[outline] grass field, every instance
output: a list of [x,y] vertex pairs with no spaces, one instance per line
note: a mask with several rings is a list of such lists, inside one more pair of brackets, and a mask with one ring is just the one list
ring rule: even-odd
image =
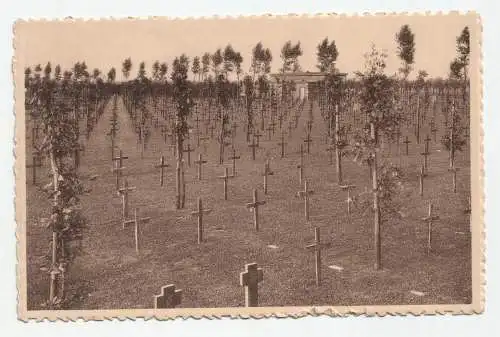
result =
[[[118,102],[119,126],[117,145],[129,157],[124,164],[128,183],[137,188],[130,196],[131,209],[138,207],[140,217],[152,217],[151,221],[140,228],[140,255],[135,254],[133,227],[121,228],[121,198],[116,194],[111,162],[108,119],[111,115],[112,99],[87,143],[80,170],[84,183],[91,191],[82,198],[83,212],[89,223],[82,246],[84,251],[69,271],[68,292],[79,294],[71,302],[71,309],[149,308],[153,306],[153,296],[159,293],[161,286],[172,283],[184,291],[181,307],[231,307],[244,305],[244,289],[239,284],[239,274],[247,263],[257,262],[264,272],[264,281],[259,284],[259,306],[412,304],[471,303],[471,253],[468,215],[464,214],[470,190],[470,165],[462,153],[457,153],[457,193],[452,193],[447,152],[438,144],[431,142],[431,153],[423,198],[418,193],[418,173],[423,145],[410,144],[410,155],[402,159],[405,181],[395,200],[400,206],[398,215],[385,218],[382,224],[382,271],[374,270],[373,217],[369,210],[355,207],[350,218],[346,211],[346,194],[337,186],[334,165],[330,164],[324,136],[325,123],[315,108],[311,152],[305,156],[305,175],[314,193],[311,197],[311,219],[306,223],[303,213],[303,200],[295,196],[301,188],[298,178],[299,149],[308,117],[305,109],[293,134],[287,137],[287,158],[280,159],[279,130],[269,142],[266,135],[261,138],[256,160],[252,161],[241,123],[235,142],[236,151],[242,157],[237,163],[237,176],[229,180],[229,199],[223,200],[223,166],[231,167],[229,159],[222,165],[218,165],[218,145],[215,137],[207,146],[192,153],[192,163],[200,151],[208,162],[203,168],[203,180],[198,182],[194,163],[186,170],[186,209],[175,210],[175,159],[156,129],[143,160],[121,98]],[[41,271],[42,257],[48,252],[50,231],[39,225],[40,218],[47,217],[50,204],[45,195],[32,185],[28,169],[27,188],[28,310],[40,309],[43,301],[47,299],[49,282],[47,274]],[[355,195],[370,186],[368,169],[345,158],[343,162],[344,182],[356,185]],[[332,245],[322,253],[323,283],[319,286],[315,285],[314,254],[304,247],[314,241],[314,226],[320,226],[322,241]],[[205,241],[198,246],[196,218],[190,215],[195,210],[198,196],[203,197],[204,207],[214,210],[204,217]],[[434,225],[433,252],[427,256],[427,225],[420,219],[426,215],[429,200],[434,204],[434,212],[441,217]],[[267,203],[260,210],[260,232],[253,230],[253,214],[244,206],[251,201],[254,187]],[[163,153],[168,162],[164,187],[159,187],[159,170],[154,168]],[[267,157],[274,175],[269,177],[269,194],[264,196],[262,172]],[[39,185],[48,182],[46,165],[39,175]],[[397,162],[395,144],[390,152],[383,155]],[[331,265],[340,266],[343,270],[331,269]],[[414,295],[411,291],[422,292],[423,296]],[[92,175],[98,175],[96,180],[88,180]]]

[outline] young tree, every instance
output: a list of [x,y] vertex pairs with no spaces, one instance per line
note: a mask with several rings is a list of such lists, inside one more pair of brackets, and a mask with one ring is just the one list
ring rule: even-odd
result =
[[399,70],[401,74],[403,74],[405,80],[407,79],[412,70],[412,66],[414,62],[415,47],[414,36],[409,26],[410,25],[403,25],[400,30],[396,35],[396,41],[398,44],[398,56],[402,62],[402,66]]
[[468,68],[470,61],[470,35],[469,28],[465,27],[462,31],[460,36],[456,38],[457,50],[458,55],[457,59],[462,68],[462,72],[464,81],[467,82]]
[[50,77],[52,70],[51,64],[52,63],[48,62],[45,67],[44,70],[44,78],[48,80],[49,78],[50,80]]
[[228,78],[228,75],[233,72],[234,68],[234,62],[235,54],[236,54],[233,48],[229,43],[225,48],[223,54],[223,68],[225,73],[225,77]]
[[159,77],[161,81],[164,81],[167,73],[168,71],[168,65],[164,62],[160,64],[160,66]]
[[[466,26],[456,40],[457,56],[450,64],[450,79],[453,79],[463,81],[463,101],[468,102],[467,95],[468,79],[468,67],[470,60],[470,32],[468,27]],[[449,118],[449,134],[444,135],[441,142],[449,152],[449,167],[454,168],[455,151],[461,151],[466,144],[463,134],[466,128],[460,124],[462,124],[460,114],[456,112],[457,108],[454,98],[450,103],[451,107],[451,118]],[[466,109],[465,116],[468,120],[469,112],[468,103],[466,103]]]
[[199,56],[195,56],[193,60],[193,62],[191,70],[194,76],[194,77],[195,82],[197,77],[198,77],[198,81],[201,74],[201,69],[200,60]]
[[246,102],[247,118],[247,132],[246,139],[248,143],[250,140],[250,135],[252,134],[254,127],[253,116],[253,112],[254,88],[254,81],[250,75],[245,76],[243,81],[245,93]]
[[153,81],[157,81],[159,80],[160,68],[160,64],[158,60],[157,60],[153,63],[152,68],[152,76],[151,76]]
[[211,58],[213,70],[214,74],[217,79],[220,72],[220,67],[224,60],[223,57],[221,49],[220,48],[216,50],[216,51],[212,56],[211,54]]
[[365,54],[365,71],[356,73],[360,82],[359,101],[361,105],[361,111],[368,117],[368,121],[361,133],[355,136],[354,152],[357,159],[361,159],[371,167],[373,198],[375,249],[376,260],[375,269],[381,269],[381,239],[380,230],[383,212],[391,209],[391,202],[395,186],[391,177],[397,176],[397,170],[390,165],[379,163],[378,153],[380,152],[380,146],[379,137],[381,133],[392,140],[400,120],[399,115],[394,107],[395,81],[385,74],[387,54],[378,50],[372,45],[371,52]]
[[107,81],[110,83],[114,83],[116,78],[116,69],[113,67],[112,67],[107,74]]
[[285,80],[284,74],[288,72],[295,72],[300,71],[301,68],[298,59],[303,53],[301,48],[300,41],[293,45],[291,41],[287,41],[282,48],[280,54],[282,61],[282,65],[281,72],[283,76],[281,81],[281,85],[282,101],[286,101],[288,97],[289,91],[292,89]]
[[201,60],[202,66],[201,72],[204,82],[207,78],[207,76],[210,70],[211,55],[208,53],[204,53]]
[[330,43],[327,36],[322,41],[317,47],[317,54],[316,52],[318,62],[317,67],[321,72],[326,72],[330,73],[334,71],[335,67],[335,63],[338,57],[338,52],[334,39]]
[[72,92],[74,88],[70,78],[65,78],[61,86],[56,85],[49,77],[50,72],[46,66],[45,78],[34,94],[37,96],[37,109],[40,113],[40,126],[44,136],[42,141],[37,147],[38,152],[49,159],[51,172],[51,183],[44,186],[43,190],[47,192],[52,201],[51,214],[46,224],[52,233],[51,244],[51,251],[48,257],[48,272],[50,280],[49,307],[54,308],[62,307],[67,299],[64,288],[66,276],[71,263],[79,251],[78,246],[74,244],[81,240],[84,220],[79,210],[79,195],[84,191],[78,178],[73,156],[78,146],[78,120],[73,118],[72,109],[69,102],[75,97]]
[[219,74],[215,84],[216,88],[217,100],[218,105],[217,106],[218,110],[217,115],[218,118],[221,122],[221,127],[219,135],[219,163],[223,164],[224,157],[225,139],[228,134],[227,126],[229,123],[229,113],[228,115],[230,90],[229,91],[230,84],[226,76]]
[[251,71],[253,75],[253,81],[255,82],[257,77],[264,74],[268,74],[271,69],[270,65],[272,61],[272,54],[269,48],[264,48],[261,42],[260,42],[252,49]]
[[298,59],[303,53],[301,46],[300,41],[293,45],[291,41],[287,41],[284,45],[281,50],[282,68],[282,73],[299,71],[301,67],[300,66]]
[[57,82],[59,82],[62,78],[61,70],[61,66],[58,64],[57,64],[54,70],[54,77]]
[[183,144],[184,138],[188,132],[187,117],[189,116],[193,103],[191,96],[191,91],[188,80],[189,60],[184,54],[179,57],[176,57],[173,63],[171,78],[173,82],[173,96],[177,111],[176,118],[175,131],[177,142],[177,160],[176,183],[176,208],[179,209],[184,207],[184,202],[185,198],[182,187],[184,186],[182,170],[183,151],[184,149]]
[[125,59],[122,64],[122,72],[126,80],[128,80],[132,66],[132,62],[130,57],[126,59]]

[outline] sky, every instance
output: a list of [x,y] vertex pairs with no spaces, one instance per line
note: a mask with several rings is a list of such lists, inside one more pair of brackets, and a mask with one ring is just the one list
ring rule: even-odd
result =
[[372,42],[379,49],[384,49],[388,54],[388,73],[395,73],[400,66],[395,35],[403,24],[408,24],[415,35],[416,50],[413,76],[420,70],[426,70],[431,77],[446,77],[449,72],[449,64],[456,54],[456,38],[465,26],[470,26],[472,39],[481,32],[474,31],[474,16],[461,16],[453,14],[429,16],[414,15],[374,16],[355,17],[345,16],[283,17],[204,19],[193,20],[186,19],[168,20],[164,18],[135,20],[129,19],[118,20],[21,22],[15,27],[16,61],[23,67],[51,62],[53,66],[60,64],[63,69],[71,68],[76,61],[86,61],[90,72],[97,67],[105,74],[112,67],[116,67],[118,80],[122,80],[121,63],[125,58],[131,57],[133,64],[131,76],[136,77],[139,62],[144,61],[149,74],[153,61],[167,62],[170,69],[173,59],[183,53],[192,58],[207,52],[213,53],[217,48],[224,48],[228,43],[245,58],[242,67],[244,73],[249,71],[252,49],[260,40],[266,48],[270,48],[273,56],[272,72],[277,72],[280,67],[280,51],[285,41],[300,42],[304,53],[298,60],[304,71],[317,71],[316,47],[324,37],[335,40],[339,53],[336,67],[341,71],[350,74],[363,69],[364,61],[363,55],[370,50]]

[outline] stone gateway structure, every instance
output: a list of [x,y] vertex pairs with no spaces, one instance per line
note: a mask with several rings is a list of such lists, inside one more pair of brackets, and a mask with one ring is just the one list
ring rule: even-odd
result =
[[[294,100],[303,100],[311,98],[317,96],[319,85],[326,77],[328,73],[322,72],[311,72],[308,71],[304,72],[280,73],[271,74],[271,85],[277,89],[283,81],[293,84],[292,91],[292,96]],[[345,78],[347,74],[345,73],[339,73],[336,75]],[[277,92],[279,93],[279,89]]]

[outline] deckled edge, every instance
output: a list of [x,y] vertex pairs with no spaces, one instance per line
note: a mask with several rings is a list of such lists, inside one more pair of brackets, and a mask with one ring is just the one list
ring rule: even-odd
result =
[[[484,135],[483,120],[484,116],[483,89],[483,28],[480,14],[475,11],[427,11],[423,12],[375,12],[351,13],[275,14],[267,13],[259,15],[237,15],[186,17],[150,16],[142,17],[75,18],[71,17],[50,19],[18,19],[13,24],[13,42],[14,54],[12,60],[12,67],[14,94],[14,109],[15,121],[14,146],[15,210],[17,254],[16,268],[18,319],[23,322],[38,321],[78,321],[131,320],[142,319],[146,320],[203,319],[211,319],[238,318],[242,319],[283,318],[299,318],[309,316],[328,316],[332,317],[363,316],[371,317],[398,316],[447,315],[480,314],[484,312],[485,300],[485,248],[485,240],[486,230],[484,224],[485,201],[484,182]],[[26,221],[19,221],[20,206],[25,207],[26,196],[25,185],[26,178],[24,145],[25,141],[25,120],[23,112],[24,91],[15,86],[19,76],[17,63],[19,62],[17,27],[23,24],[33,22],[37,23],[46,22],[118,21],[157,20],[195,20],[246,19],[261,18],[288,19],[325,17],[344,17],[355,18],[381,16],[402,16],[446,16],[450,15],[475,16],[477,33],[475,41],[479,50],[479,79],[477,80],[479,101],[479,175],[478,188],[479,192],[477,209],[480,213],[474,227],[479,227],[478,242],[480,249],[479,280],[479,293],[475,295],[473,286],[472,304],[456,305],[399,305],[332,307],[281,307],[231,308],[176,309],[162,310],[142,309],[132,310],[94,310],[72,311],[26,311],[27,283],[20,280],[26,277],[26,265],[18,261],[26,261],[26,238],[24,234],[26,229]],[[474,261],[472,261],[472,275],[474,272]],[[479,296],[479,301],[474,301],[475,296]],[[471,171],[471,184],[473,184],[473,175]],[[471,92],[471,111],[473,101]],[[475,243],[471,239],[471,247]]]

